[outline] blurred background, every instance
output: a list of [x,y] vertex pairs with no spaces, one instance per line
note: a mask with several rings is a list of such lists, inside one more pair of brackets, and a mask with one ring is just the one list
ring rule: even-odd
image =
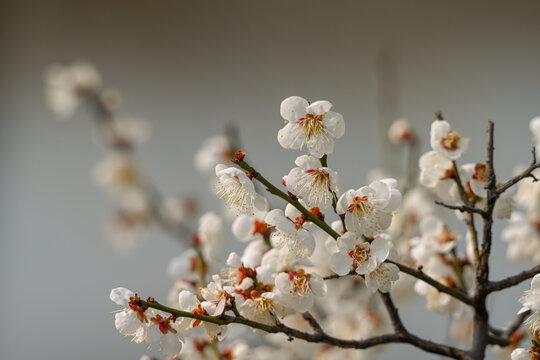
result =
[[[5,0],[0,3],[1,32],[0,85],[0,295],[0,359],[138,359],[145,351],[144,345],[130,345],[115,329],[111,312],[118,307],[107,299],[111,288],[121,286],[163,299],[172,283],[164,274],[169,259],[182,251],[178,244],[158,232],[150,233],[144,243],[127,254],[115,252],[103,229],[114,205],[92,182],[90,171],[105,153],[92,138],[93,125],[87,114],[79,112],[71,122],[59,123],[44,104],[43,72],[48,64],[88,60],[100,69],[106,86],[120,89],[124,96],[123,111],[150,119],[154,136],[137,151],[142,165],[165,195],[199,192],[206,211],[218,204],[207,187],[207,179],[194,170],[193,157],[204,138],[222,132],[226,122],[237,123],[248,155],[274,183],[290,170],[297,153],[281,149],[275,137],[282,124],[278,106],[285,97],[296,94],[311,100],[328,99],[345,118],[347,130],[329,161],[340,174],[342,190],[363,185],[369,169],[382,166],[392,169],[401,162],[400,153],[386,141],[386,129],[396,117],[410,119],[423,139],[422,150],[428,149],[429,126],[439,108],[457,131],[473,140],[462,161],[482,161],[485,157],[485,131],[488,118],[496,124],[496,169],[503,178],[508,178],[516,164],[530,162],[531,136],[527,121],[540,114],[540,2],[536,1],[256,1],[137,1]],[[447,318],[425,313],[423,298],[418,297],[415,305],[401,311],[406,326],[420,335],[442,342],[446,333]],[[502,327],[515,316],[523,285],[491,300],[493,323]],[[523,269],[507,263],[505,256],[506,245],[496,239],[491,276],[495,280]],[[423,359],[437,358],[405,345],[393,345],[381,358]]]

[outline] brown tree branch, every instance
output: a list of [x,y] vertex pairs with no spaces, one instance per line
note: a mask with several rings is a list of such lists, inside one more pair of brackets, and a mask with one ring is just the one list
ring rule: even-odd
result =
[[457,210],[461,212],[473,213],[477,213],[481,215],[483,215],[485,210],[465,205],[452,205],[444,203],[440,201],[436,200],[435,204],[445,207],[449,209]]
[[535,177],[532,173],[534,170],[540,167],[540,163],[537,162],[536,156],[535,147],[533,147],[532,152],[532,161],[528,168],[523,171],[519,174],[514,177],[503,184],[499,185],[496,190],[497,196],[499,196],[508,189],[523,179],[528,177],[532,178],[534,182],[538,181],[539,179]]
[[304,332],[291,328],[280,323],[273,325],[269,325],[253,321],[240,316],[234,316],[224,315],[217,317],[205,315],[198,315],[196,316],[192,313],[171,308],[160,304],[154,301],[153,302],[141,301],[142,305],[169,313],[179,318],[182,317],[191,318],[220,325],[224,325],[235,323],[262,330],[269,333],[282,333],[292,338],[296,338],[315,343],[323,343],[343,348],[364,349],[379,345],[391,343],[406,343],[430,353],[434,353],[452,358],[469,360],[471,359],[466,351],[457,348],[436,343],[426,340],[420,338],[407,332],[400,334],[390,334],[371,337],[363,340],[348,340],[336,338],[326,334],[322,330],[313,334]]
[[535,275],[540,273],[540,264],[530,269],[523,271],[517,274],[498,281],[490,282],[487,287],[488,292],[500,291],[501,290],[517,285],[522,282],[535,276]]

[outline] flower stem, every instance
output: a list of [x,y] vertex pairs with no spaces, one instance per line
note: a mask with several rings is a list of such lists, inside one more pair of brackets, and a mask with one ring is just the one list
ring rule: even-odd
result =
[[243,160],[239,160],[238,164],[241,168],[253,174],[253,178],[255,179],[267,187],[267,191],[283,199],[292,205],[297,209],[305,216],[307,220],[311,221],[335,239],[341,236],[335,231],[326,223],[315,216],[307,209],[297,200],[293,199],[288,195],[273,185],[257,171]]

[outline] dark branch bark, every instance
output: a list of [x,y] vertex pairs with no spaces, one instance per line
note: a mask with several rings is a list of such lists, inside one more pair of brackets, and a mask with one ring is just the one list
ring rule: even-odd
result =
[[496,329],[490,326],[489,325],[489,330],[491,334],[489,336],[489,344],[493,344],[498,345],[504,347],[511,345],[511,337],[519,328],[522,324],[525,319],[530,315],[531,311],[526,311],[526,312],[519,314],[513,322],[508,326],[506,330],[502,330]]
[[435,343],[418,337],[407,332],[403,334],[390,334],[371,337],[363,340],[347,340],[336,338],[326,334],[321,330],[313,334],[300,331],[286,326],[282,324],[273,325],[269,325],[252,321],[243,317],[223,315],[219,317],[200,315],[196,317],[193,313],[174,309],[160,304],[156,302],[150,302],[142,301],[143,305],[170,313],[178,318],[182,317],[193,318],[220,325],[224,325],[235,323],[262,330],[269,333],[282,333],[292,338],[296,338],[315,343],[323,343],[343,348],[364,349],[379,345],[391,343],[406,343],[425,351],[457,359],[470,359],[466,351],[453,347]]
[[498,291],[517,285],[522,282],[533,277],[540,272],[540,264],[530,269],[523,271],[513,276],[504,279],[499,281],[490,282],[488,286],[488,291],[491,292]]
[[457,210],[461,212],[473,213],[477,213],[481,215],[485,214],[484,213],[484,210],[477,208],[465,205],[452,205],[444,203],[440,201],[435,201],[435,204],[445,207],[449,209]]
[[528,177],[532,178],[535,182],[539,180],[531,173],[536,169],[540,167],[540,163],[537,163],[535,149],[533,146],[532,153],[532,161],[529,167],[519,174],[514,177],[503,184],[499,185],[496,191],[497,195],[498,196],[514,185],[523,179]]
[[421,271],[408,267],[404,265],[387,259],[386,262],[394,264],[398,267],[401,271],[406,273],[425,282],[434,287],[441,292],[443,292],[457,299],[466,304],[472,305],[472,300],[462,291],[456,288],[450,288],[427,275]]

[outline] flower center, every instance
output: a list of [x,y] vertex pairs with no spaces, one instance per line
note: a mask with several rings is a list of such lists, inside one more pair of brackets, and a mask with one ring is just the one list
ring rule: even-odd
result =
[[127,165],[120,165],[116,170],[114,174],[114,178],[119,185],[123,187],[131,187],[136,185],[137,179],[137,175],[135,170],[131,166]]
[[323,115],[306,114],[305,117],[301,118],[297,120],[297,124],[301,126],[305,134],[308,138],[319,133],[326,131],[323,122],[322,124]]
[[487,168],[486,164],[482,163],[479,163],[475,165],[475,172],[472,176],[472,178],[478,181],[483,182],[487,182],[488,180],[487,172]]
[[311,278],[311,274],[306,274],[303,269],[299,269],[296,273],[293,272],[289,273],[289,280],[294,282],[290,293],[305,293],[311,289],[310,282]]
[[348,255],[353,259],[353,267],[356,268],[358,267],[364,263],[369,260],[370,254],[369,243],[365,242],[364,243],[356,244],[354,250],[349,251]]
[[435,237],[436,241],[441,244],[453,241],[457,238],[458,234],[452,231],[446,227],[445,227],[435,235]]
[[454,131],[448,131],[447,136],[442,138],[441,140],[441,144],[444,149],[448,151],[453,151],[457,150],[461,136],[456,132]]
[[361,217],[365,215],[366,214],[371,213],[373,209],[372,208],[368,201],[368,197],[366,196],[361,196],[363,197],[356,196],[355,198],[354,196],[352,203],[349,205],[348,210],[350,212],[356,211],[359,217]]

